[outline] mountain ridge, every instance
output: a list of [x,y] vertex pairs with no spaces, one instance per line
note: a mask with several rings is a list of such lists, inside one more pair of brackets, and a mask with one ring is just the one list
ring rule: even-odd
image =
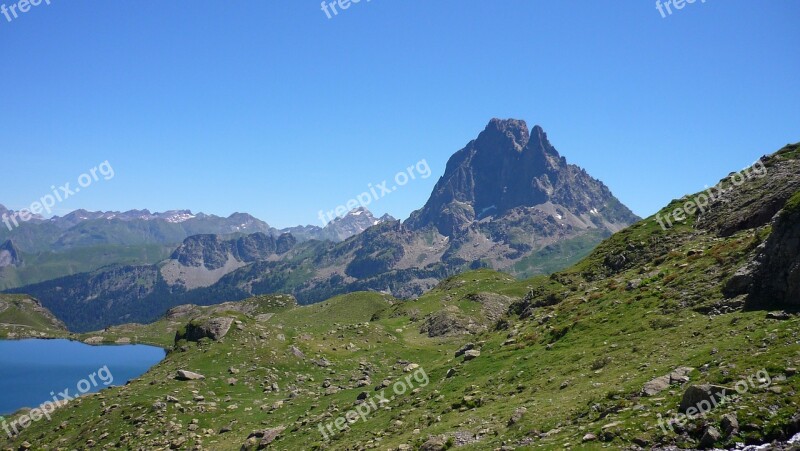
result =
[[[154,266],[115,267],[106,271],[70,276],[13,290],[32,293],[81,330],[135,320],[154,321],[161,310],[184,302],[205,305],[221,300],[233,300],[260,294],[281,293],[292,294],[303,304],[318,302],[338,294],[367,290],[386,292],[401,298],[415,298],[435,286],[442,278],[470,269],[485,267],[508,270],[521,276],[559,269],[586,255],[598,242],[638,219],[612,195],[609,189],[576,166],[568,164],[549,142],[541,127],[535,127],[532,141],[525,121],[493,119],[479,136],[453,155],[425,206],[405,221],[378,220],[365,209],[357,209],[325,226],[339,226],[351,222],[356,231],[369,227],[339,242],[311,240],[295,242],[283,255],[266,255],[254,262],[239,260],[217,250],[220,240],[204,239],[214,257],[213,267],[188,266],[175,258]],[[88,324],[81,310],[99,306],[99,310]],[[476,218],[475,210],[495,204],[501,207]],[[131,281],[143,279],[148,283],[131,286]],[[206,252],[199,246],[196,253]],[[66,302],[61,299],[69,292]]]

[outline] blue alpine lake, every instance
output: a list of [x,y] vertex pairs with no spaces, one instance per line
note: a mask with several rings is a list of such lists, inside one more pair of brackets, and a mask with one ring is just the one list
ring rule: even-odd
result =
[[162,360],[166,354],[164,349],[146,345],[125,345],[91,346],[83,343],[61,339],[55,340],[27,339],[23,340],[0,340],[0,415],[6,415],[24,407],[36,407],[47,401],[60,400],[66,395],[72,397],[85,393],[97,392],[110,386],[124,385],[130,380],[140,376]]

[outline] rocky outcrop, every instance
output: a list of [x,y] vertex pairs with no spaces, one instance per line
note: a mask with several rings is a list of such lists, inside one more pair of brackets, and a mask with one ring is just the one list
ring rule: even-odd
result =
[[203,266],[209,270],[221,269],[232,258],[240,262],[248,263],[267,259],[271,256],[278,255],[288,252],[298,242],[289,234],[283,234],[277,238],[263,233],[257,233],[231,240],[224,240],[218,235],[198,235],[187,238],[172,254],[171,259],[177,260],[181,265],[197,267]]
[[753,257],[730,278],[723,289],[725,296],[732,297],[748,293],[747,306],[751,308],[766,308],[778,306],[800,307],[800,190],[785,203],[783,208],[773,221],[772,232],[766,241],[757,248]]
[[477,334],[487,328],[477,323],[471,318],[464,315],[453,309],[445,309],[440,311],[432,313],[426,317],[420,329],[420,333],[426,334],[430,337],[437,337],[467,334]]
[[752,306],[786,305],[793,307],[800,307],[800,190],[789,201],[774,222],[772,233],[765,243],[759,253],[754,266],[752,287],[748,302]]
[[21,266],[23,262],[19,249],[17,248],[11,240],[6,240],[0,247],[0,269],[2,268],[14,266],[15,267]]
[[194,320],[187,324],[183,330],[179,330],[176,334],[175,342],[182,340],[193,341],[199,341],[204,338],[208,338],[215,341],[221,340],[228,332],[234,320],[229,317],[219,317],[205,320]]

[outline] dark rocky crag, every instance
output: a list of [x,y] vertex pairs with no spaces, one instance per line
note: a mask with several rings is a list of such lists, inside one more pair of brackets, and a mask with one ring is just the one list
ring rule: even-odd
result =
[[473,222],[489,216],[502,218],[515,208],[541,205],[549,202],[564,207],[577,217],[586,217],[597,225],[618,229],[640,219],[617,200],[603,183],[591,177],[582,169],[567,162],[550,143],[544,130],[536,125],[531,136],[525,121],[493,119],[478,137],[449,159],[445,173],[436,185],[430,198],[423,208],[413,214],[406,224],[411,228],[422,228],[432,224],[444,235],[452,235],[462,231]]
[[755,308],[786,307],[795,310],[800,309],[800,190],[786,204],[784,208],[772,221],[772,231],[768,239],[757,248],[753,256],[728,282],[725,288],[725,294],[732,297],[741,294],[747,294],[748,306]]
[[179,262],[185,266],[203,266],[209,269],[217,269],[223,267],[230,256],[241,262],[253,262],[267,259],[274,254],[281,255],[289,251],[298,241],[290,234],[282,234],[278,238],[262,233],[257,233],[231,240],[224,240],[218,235],[197,235],[187,238],[180,247],[175,250],[170,258]]

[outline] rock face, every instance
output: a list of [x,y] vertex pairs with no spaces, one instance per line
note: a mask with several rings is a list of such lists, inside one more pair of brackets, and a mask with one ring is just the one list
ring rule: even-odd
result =
[[481,326],[477,324],[470,318],[455,312],[443,310],[431,314],[426,317],[420,329],[420,333],[426,334],[430,337],[436,337],[476,333],[482,331]]
[[639,219],[616,199],[604,184],[588,175],[585,170],[568,163],[549,142],[543,129],[537,125],[530,134],[525,121],[511,119],[507,120],[493,119],[478,137],[451,157],[429,200],[423,208],[412,215],[408,222],[410,227],[417,228],[433,225],[444,235],[456,234],[474,221],[490,216],[499,217],[518,207],[534,206],[550,203],[562,206],[577,216],[586,215],[594,216],[598,223],[619,224],[621,228]]
[[0,269],[2,268],[14,266],[15,267],[21,266],[23,262],[18,248],[14,244],[11,240],[6,240],[0,247]]
[[[751,277],[745,276],[745,283],[739,283],[739,287],[746,286],[749,280],[751,286],[748,301],[749,306],[756,307],[777,305],[800,306],[800,190],[786,203],[786,205],[773,222],[772,233],[759,251],[757,256],[749,268],[744,270],[745,275],[750,270]],[[736,275],[729,284],[735,283]]]
[[190,341],[198,341],[204,338],[210,338],[211,340],[218,341],[224,337],[228,332],[233,322],[233,318],[227,317],[219,317],[206,320],[195,320],[186,325],[185,330],[176,332],[176,342],[182,339]]
[[284,234],[276,238],[263,233],[256,233],[232,240],[224,240],[218,235],[198,235],[187,238],[172,254],[171,259],[176,260],[184,266],[203,266],[207,269],[212,270],[222,268],[231,257],[238,261],[247,263],[266,259],[273,255],[280,255],[289,251],[298,242],[291,234]]

